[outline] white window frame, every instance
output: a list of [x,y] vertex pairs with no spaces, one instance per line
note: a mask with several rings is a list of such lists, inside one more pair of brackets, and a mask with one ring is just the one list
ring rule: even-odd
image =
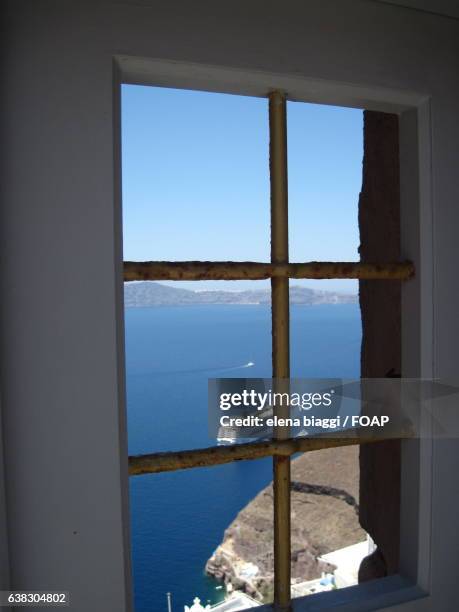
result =
[[[278,90],[287,92],[288,100],[328,104],[394,113],[398,114],[400,123],[401,195],[401,259],[415,262],[416,279],[402,285],[402,376],[432,378],[432,311],[421,309],[422,297],[428,298],[432,283],[430,262],[432,258],[432,213],[430,193],[430,123],[429,100],[425,95],[413,92],[379,88],[359,87],[319,80],[303,79],[288,75],[230,69],[212,66],[124,56],[115,56],[115,95],[119,97],[121,84],[131,84],[217,92],[266,98],[268,92]],[[401,602],[416,601],[416,606],[425,606],[429,598],[430,572],[430,509],[432,444],[427,438],[420,441],[402,441],[401,565],[400,574],[346,589],[294,599],[292,603],[294,611],[327,610],[333,607],[343,611],[374,610],[394,603],[402,604],[401,610],[406,608]],[[422,312],[422,325],[413,325],[412,311]],[[422,349],[412,350],[413,345]]]

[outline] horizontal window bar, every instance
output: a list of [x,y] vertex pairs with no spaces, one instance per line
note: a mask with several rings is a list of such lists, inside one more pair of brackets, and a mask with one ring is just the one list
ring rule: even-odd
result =
[[[401,439],[400,435],[396,437],[364,437],[354,433],[353,437],[329,438],[318,437],[312,438],[297,438],[285,440],[273,440],[254,443],[247,443],[228,446],[220,446],[176,452],[162,452],[129,457],[129,475],[133,476],[151,473],[157,473],[182,469],[213,466],[240,460],[248,460],[257,459],[269,456],[290,456],[298,452],[309,452],[322,449],[364,444],[392,439]],[[411,437],[408,432],[404,437]]]
[[135,262],[125,261],[124,266],[124,281],[155,280],[258,280],[279,277],[298,279],[350,279],[373,280],[408,280],[414,276],[414,266],[410,261],[389,263],[333,262],[277,263],[243,262],[203,262],[199,261],[179,262],[156,261],[144,262]]

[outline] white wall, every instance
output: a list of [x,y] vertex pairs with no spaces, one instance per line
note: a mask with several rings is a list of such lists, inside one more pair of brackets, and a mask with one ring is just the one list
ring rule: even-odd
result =
[[[459,334],[458,232],[459,222],[458,190],[459,22],[376,2],[347,0],[216,1],[143,0],[121,1],[11,0],[6,2],[6,51],[2,57],[4,67],[1,136],[1,379],[11,586],[17,589],[66,589],[72,592],[72,610],[118,612],[130,605],[123,364],[117,353],[122,345],[120,252],[117,157],[114,153],[118,120],[117,97],[114,93],[114,56],[155,58],[288,75],[303,81],[307,99],[325,99],[321,89],[336,92],[336,102],[357,104],[364,99],[363,87],[399,99],[430,101],[431,114],[423,124],[432,130],[422,135],[431,143],[433,224],[422,231],[433,234],[433,297],[421,286],[421,317],[433,318],[434,342],[434,375],[457,377]],[[452,523],[459,510],[458,445],[454,442],[435,444],[433,469],[432,558],[432,610],[451,610],[447,603],[456,591],[455,575],[459,537]],[[415,246],[406,245],[406,253],[419,261]],[[427,269],[432,261],[429,253],[425,256]],[[144,75],[143,80],[154,83],[154,77]]]

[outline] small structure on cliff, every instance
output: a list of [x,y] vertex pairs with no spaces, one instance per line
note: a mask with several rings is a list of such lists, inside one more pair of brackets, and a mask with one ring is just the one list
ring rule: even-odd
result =
[[206,611],[217,612],[236,612],[260,606],[260,603],[254,600],[245,594],[246,593],[238,592],[234,592],[222,602],[212,606],[207,605],[206,608],[202,606],[199,598],[195,598],[191,607],[185,606],[184,609],[185,612],[202,612]]
[[195,597],[193,601],[193,605],[190,607],[185,605],[184,608],[184,612],[202,612],[210,610],[210,605],[202,606],[199,598]]

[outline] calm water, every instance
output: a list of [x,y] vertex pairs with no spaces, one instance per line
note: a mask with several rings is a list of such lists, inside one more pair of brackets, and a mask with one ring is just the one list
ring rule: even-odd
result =
[[[196,448],[216,444],[207,435],[207,379],[211,377],[271,377],[270,308],[265,306],[209,305],[126,309],[126,352],[129,452],[135,454],[156,451]],[[136,612],[166,612],[166,592],[172,592],[173,612],[182,612],[185,604],[190,605],[196,595],[204,602],[216,603],[224,594],[203,572],[206,561],[221,541],[225,530],[238,513],[271,479],[271,459],[265,459],[206,468],[130,478],[131,538]],[[359,305],[322,305],[318,306],[292,306],[291,311],[291,377],[336,377],[351,378],[359,375],[361,330]],[[252,368],[243,368],[249,362],[255,363]]]

